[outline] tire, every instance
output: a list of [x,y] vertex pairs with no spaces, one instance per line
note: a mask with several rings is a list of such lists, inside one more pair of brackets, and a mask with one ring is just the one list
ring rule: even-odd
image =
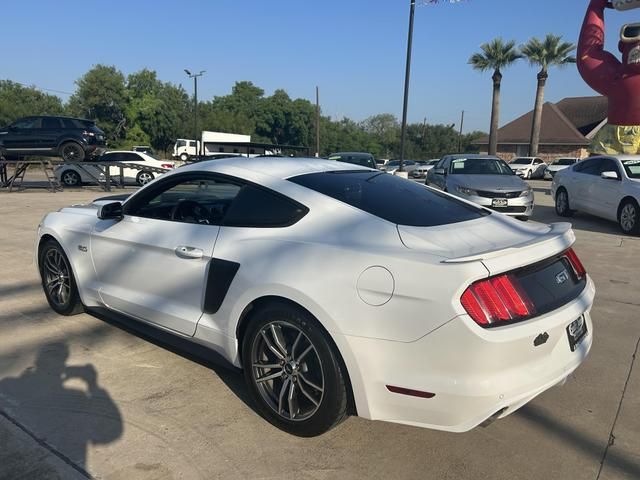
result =
[[640,234],[640,208],[637,202],[628,198],[621,205],[619,210],[618,219],[619,226],[623,233],[631,235],[636,235]]
[[189,155],[185,153],[181,153],[179,157],[181,161],[185,162],[189,160]]
[[85,160],[85,152],[81,145],[75,142],[66,142],[61,145],[59,149],[59,154],[65,162],[79,162]]
[[81,185],[81,177],[76,171],[72,170],[64,170],[60,177],[63,184],[68,187],[75,187]]
[[532,171],[530,170],[528,170],[525,176],[526,179],[529,180],[532,178]]
[[136,179],[136,183],[137,181],[138,185],[143,186],[155,179],[153,173],[145,171],[142,171],[137,174]]
[[38,254],[41,283],[47,300],[51,308],[59,314],[69,316],[84,312],[84,308],[81,302],[74,275],[68,258],[59,243],[52,239],[48,239],[41,246]]
[[251,398],[261,416],[275,426],[291,434],[303,437],[310,437],[323,434],[344,420],[347,415],[347,388],[337,353],[327,335],[315,319],[304,310],[279,302],[272,302],[256,312],[252,317],[242,340],[242,359],[245,377]]
[[565,188],[560,188],[556,193],[555,204],[555,208],[557,215],[564,217],[571,217],[576,211],[570,209],[570,205],[569,200],[568,193]]

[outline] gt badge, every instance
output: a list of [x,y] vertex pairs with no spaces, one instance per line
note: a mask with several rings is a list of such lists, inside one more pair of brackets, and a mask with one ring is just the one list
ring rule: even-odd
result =
[[568,273],[566,270],[563,270],[563,271],[556,275],[556,283],[560,285],[561,284],[565,283],[569,278]]
[[78,245],[78,250],[82,252],[87,252],[88,250],[88,248],[86,246],[82,245]]

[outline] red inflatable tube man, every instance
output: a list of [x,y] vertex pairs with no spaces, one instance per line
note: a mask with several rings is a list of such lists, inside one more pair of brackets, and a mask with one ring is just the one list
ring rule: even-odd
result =
[[622,63],[611,53],[604,50],[605,30],[604,12],[606,8],[611,8],[611,4],[606,0],[592,0],[589,4],[581,31],[578,45],[577,66],[582,77],[590,87],[608,98],[608,125],[601,129],[593,140],[591,147],[593,153],[614,154],[618,153],[633,154],[640,153],[640,23],[628,24],[623,27],[620,34],[619,49],[622,54]]

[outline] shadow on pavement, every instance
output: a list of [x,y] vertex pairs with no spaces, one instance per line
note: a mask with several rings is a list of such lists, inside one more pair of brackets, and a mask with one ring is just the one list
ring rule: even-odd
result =
[[609,449],[606,459],[603,458],[607,443],[590,438],[583,433],[564,423],[560,419],[551,416],[533,403],[529,403],[523,407],[518,411],[518,415],[549,433],[554,435],[588,454],[599,462],[604,462],[628,474],[630,478],[640,478],[640,464],[632,458],[614,450]]
[[572,217],[561,217],[556,214],[554,207],[542,205],[536,205],[534,211],[534,215],[533,219],[537,221],[546,223],[563,222],[570,222],[575,230],[580,230],[614,235],[622,237],[626,236],[619,230],[618,225],[614,222],[578,212]]
[[[106,390],[99,386],[97,372],[93,365],[67,365],[70,350],[65,342],[52,342],[39,347],[34,364],[17,377],[8,377],[0,380],[0,413],[22,429],[40,444],[86,475],[87,448],[93,444],[108,444],[118,439],[123,433],[123,421],[119,410]],[[20,477],[20,472],[10,472],[11,478]]]

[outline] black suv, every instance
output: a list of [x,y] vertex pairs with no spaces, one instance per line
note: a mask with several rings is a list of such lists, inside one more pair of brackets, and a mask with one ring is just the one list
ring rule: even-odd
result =
[[89,157],[102,155],[106,148],[106,140],[104,132],[96,126],[94,122],[90,120],[66,117],[52,116],[31,116],[17,120],[7,127],[0,130],[0,155],[13,159],[29,155],[58,156],[68,162],[81,161]]

